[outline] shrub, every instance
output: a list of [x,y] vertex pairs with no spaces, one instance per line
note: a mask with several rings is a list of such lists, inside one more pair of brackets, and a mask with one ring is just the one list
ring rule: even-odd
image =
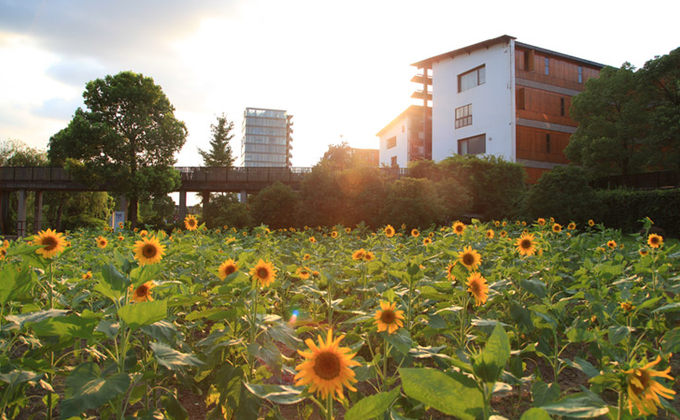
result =
[[345,209],[342,216],[341,221],[345,226],[354,226],[363,222],[366,225],[374,228],[379,226],[383,223],[380,217],[384,207],[387,194],[387,186],[383,175],[379,169],[365,167],[346,170],[339,174],[338,183],[342,193],[343,205]]
[[204,212],[206,226],[210,228],[220,228],[224,226],[242,228],[253,224],[251,215],[245,203],[240,203],[234,194],[214,194],[211,198]]
[[282,228],[286,228],[297,225],[297,220],[299,201],[297,193],[292,188],[277,181],[277,182],[261,190],[251,201],[250,207],[253,218],[256,224],[265,224],[274,229]]
[[384,222],[397,226],[404,224],[410,227],[416,227],[425,228],[441,220],[445,208],[432,180],[422,178],[418,179],[405,177],[393,182],[389,187],[389,192],[385,201],[384,216]]
[[583,223],[594,216],[597,201],[594,190],[588,184],[587,175],[581,167],[573,166],[563,166],[554,169],[542,175],[538,182],[529,191],[526,198],[526,211],[529,217],[535,219],[539,217],[553,217],[563,223],[573,221]]
[[312,171],[304,177],[301,187],[301,198],[300,219],[303,224],[311,226],[332,226],[341,223],[346,210],[346,207],[340,187],[338,177],[338,172],[323,166],[316,166]]
[[652,219],[655,227],[663,229],[667,235],[680,238],[680,219],[677,212],[680,207],[680,189],[666,190],[637,190],[616,189],[614,190],[600,190],[595,193],[598,203],[595,219],[609,227],[621,229],[628,232],[638,232],[643,225],[638,221],[646,216]]

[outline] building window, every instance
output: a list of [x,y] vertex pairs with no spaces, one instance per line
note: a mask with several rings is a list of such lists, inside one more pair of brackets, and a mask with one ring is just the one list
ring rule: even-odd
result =
[[472,123],[471,104],[469,104],[464,106],[456,108],[455,111],[455,128],[457,129],[462,127],[471,125]]
[[560,114],[561,116],[565,116],[565,100],[562,96],[562,98],[560,98]]
[[485,134],[481,134],[476,136],[458,140],[458,155],[475,154],[482,154],[486,152],[485,144],[486,142]]
[[464,91],[485,83],[485,65],[481,66],[464,73],[458,75],[458,92],[462,92]]
[[397,161],[397,156],[393,156],[392,158],[391,156],[391,167],[396,167],[398,166]]
[[534,65],[534,50],[529,50],[524,52],[524,70],[527,71],[533,71]]
[[583,83],[583,68],[582,66],[578,66],[578,83]]
[[392,148],[396,146],[396,136],[394,136],[392,137],[387,139],[386,142],[386,149],[388,149]]
[[545,75],[549,75],[549,59],[547,56],[544,60],[544,73]]
[[525,90],[524,88],[520,88],[518,89],[517,98],[517,109],[521,110],[525,110]]
[[546,153],[550,154],[551,152],[551,140],[549,132],[547,135],[546,133]]

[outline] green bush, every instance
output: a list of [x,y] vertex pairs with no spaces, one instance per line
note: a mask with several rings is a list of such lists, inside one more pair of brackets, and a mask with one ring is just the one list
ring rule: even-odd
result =
[[255,224],[265,224],[274,229],[297,226],[297,222],[299,202],[299,198],[297,194],[292,188],[277,181],[277,182],[261,190],[251,201],[250,208]]
[[398,180],[389,185],[389,190],[388,195],[385,201],[384,214],[384,221],[395,226],[405,224],[409,227],[415,227],[426,228],[433,224],[442,220],[445,207],[436,189],[434,182],[425,178],[418,179],[406,177]]
[[367,226],[375,228],[383,224],[381,217],[387,195],[387,184],[383,173],[377,168],[362,167],[364,168],[354,168],[346,170],[340,173],[338,181],[342,194],[342,198],[344,210],[340,220],[344,226],[355,226],[363,222]]
[[520,164],[508,162],[497,156],[454,155],[438,163],[446,173],[446,177],[458,180],[470,193],[472,197],[472,205],[471,212],[485,219],[496,219],[517,217],[520,213],[522,200],[526,191],[525,182],[526,173]]
[[556,168],[542,175],[537,184],[531,187],[527,195],[525,203],[527,215],[533,219],[540,217],[553,217],[561,223],[567,223],[571,221],[582,223],[595,216],[598,201],[594,191],[588,184],[587,174],[580,166],[565,166]]
[[246,205],[239,202],[235,194],[218,194],[212,195],[208,204],[204,212],[206,226],[210,228],[221,228],[225,226],[241,228],[253,225],[251,214]]
[[663,229],[667,236],[680,237],[680,217],[678,217],[678,209],[680,209],[680,189],[666,190],[636,190],[617,189],[613,190],[604,190],[596,191],[596,198],[599,204],[593,218],[611,228],[618,228],[628,232],[638,232],[642,227],[642,223],[638,220],[648,217],[654,222],[654,226]]

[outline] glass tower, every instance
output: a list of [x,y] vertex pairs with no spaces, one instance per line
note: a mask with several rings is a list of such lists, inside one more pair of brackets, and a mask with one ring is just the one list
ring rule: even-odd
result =
[[290,166],[290,150],[292,117],[284,110],[256,108],[245,108],[242,130],[241,155],[240,163],[245,167],[285,167]]

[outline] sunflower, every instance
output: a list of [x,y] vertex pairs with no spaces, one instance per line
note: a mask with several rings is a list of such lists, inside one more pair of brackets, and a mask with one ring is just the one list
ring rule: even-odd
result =
[[488,290],[489,290],[486,279],[477,272],[473,272],[468,278],[466,284],[468,286],[468,290],[474,297],[476,302],[476,306],[479,306],[486,302],[488,298]]
[[430,245],[432,243],[432,239],[429,237],[423,239],[423,245],[426,246]]
[[378,330],[378,332],[385,331],[392,335],[398,328],[403,327],[403,322],[404,318],[402,310],[396,310],[396,302],[391,303],[380,300],[380,305],[381,309],[377,310],[374,316]]
[[82,274],[81,278],[84,280],[87,280],[92,278],[92,272],[90,271],[85,272],[87,273]]
[[345,230],[346,233],[350,233],[351,232],[351,228],[350,227],[346,227]]
[[3,241],[2,248],[6,248],[5,249],[9,248],[10,244],[8,240],[6,239],[4,240]]
[[635,309],[635,307],[631,302],[625,301],[624,302],[620,302],[620,308],[625,312],[629,312]]
[[535,238],[533,234],[523,233],[520,238],[517,239],[516,244],[517,249],[521,256],[533,256],[536,252],[536,248],[534,242]]
[[639,251],[639,255],[642,257],[646,256],[647,254],[648,256],[649,251],[645,249],[640,249]]
[[494,221],[495,228],[496,227],[500,227],[500,221],[496,221],[498,220]]
[[125,239],[123,235],[120,235],[116,238],[120,241],[123,241]]
[[505,238],[507,236],[507,232],[505,230],[501,230],[499,234],[501,238]]
[[250,273],[253,278],[259,282],[262,288],[269,286],[274,280],[276,276],[276,270],[270,262],[266,262],[260,259],[255,266],[251,269]]
[[455,234],[460,235],[462,235],[466,227],[465,224],[459,221],[457,221],[453,223],[452,228]]
[[655,234],[650,234],[647,241],[648,245],[652,248],[658,248],[662,246],[663,244],[663,238],[661,235]]
[[595,223],[593,219],[589,219],[588,222],[587,222],[590,227],[592,227],[596,224]]
[[506,227],[507,225],[507,221],[502,221],[502,227]]
[[456,264],[454,261],[453,263],[449,263],[446,269],[447,274],[447,278],[452,281],[455,281],[456,278],[453,272],[453,270]]
[[552,227],[552,231],[556,233],[558,233],[562,231],[562,226],[560,224],[556,223],[554,223]]
[[576,229],[576,225],[575,222],[570,222],[567,227],[568,230],[574,230]]
[[138,260],[140,265],[151,265],[160,262],[165,252],[165,246],[160,243],[156,237],[148,237],[136,242],[134,246],[135,258]]
[[101,236],[98,236],[96,239],[96,243],[97,247],[102,248],[100,249],[106,248],[107,244],[108,246],[108,241],[105,237]]
[[485,236],[489,239],[493,239],[495,235],[495,233],[493,229],[488,229]]
[[237,240],[236,239],[236,238],[232,236],[230,236],[226,238],[225,241],[226,244],[229,244]]
[[311,384],[309,391],[318,393],[325,399],[331,396],[339,400],[344,400],[343,387],[347,387],[350,391],[357,391],[350,383],[356,383],[355,374],[351,369],[352,366],[361,366],[358,362],[353,360],[354,354],[350,353],[350,349],[346,347],[340,347],[339,343],[344,338],[344,334],[334,340],[331,328],[328,333],[326,341],[319,335],[318,340],[320,344],[316,345],[310,337],[305,341],[310,351],[297,351],[305,360],[295,368],[298,372],[294,377],[296,386]]
[[43,246],[40,248],[36,249],[36,253],[41,255],[46,258],[50,258],[63,251],[66,246],[66,241],[62,234],[50,229],[49,229],[38,232],[39,233],[33,237],[33,244]]
[[461,264],[465,266],[469,270],[473,270],[477,268],[481,263],[481,255],[476,251],[471,248],[471,246],[466,246],[468,247],[464,247],[463,251],[459,253],[458,260]]
[[141,230],[139,233],[140,237],[146,237],[148,235],[148,231],[146,230]]
[[190,231],[193,231],[197,229],[198,225],[198,221],[196,217],[196,216],[190,214],[185,217],[184,222],[185,228]]
[[318,242],[317,241],[314,236],[310,236],[312,237],[309,237],[309,242],[314,243]]
[[420,235],[420,231],[419,233],[418,229],[412,229],[411,232],[411,236],[414,237],[418,237]]
[[155,287],[155,285],[152,281],[148,281],[143,284],[139,286],[135,289],[133,289],[133,286],[130,286],[130,292],[132,293],[130,297],[130,301],[139,303],[147,301],[153,301],[151,294],[151,289]]
[[355,260],[363,260],[365,256],[366,252],[362,247],[361,249],[354,251],[352,255],[352,259]]
[[298,267],[296,271],[296,276],[300,278],[301,279],[305,280],[309,278],[311,274],[310,270],[306,267]]
[[655,361],[651,362],[640,368],[635,368],[625,371],[626,377],[628,396],[628,406],[630,414],[633,414],[633,404],[642,415],[657,414],[657,406],[661,406],[659,396],[666,399],[672,399],[676,392],[662,385],[653,379],[653,377],[661,377],[672,380],[675,379],[669,375],[670,367],[662,371],[653,370],[651,367],[656,366],[662,358],[658,355]]
[[337,238],[339,234],[338,233],[337,231],[332,231],[330,235],[333,239]]
[[219,266],[218,271],[218,276],[223,280],[230,275],[238,271],[238,266],[233,259],[227,259]]
[[374,253],[370,251],[366,251],[364,257],[362,258],[366,261],[371,261],[376,258]]
[[537,222],[540,226],[544,226],[546,224],[546,220],[543,218],[539,218],[538,217]]
[[384,229],[385,236],[388,238],[392,238],[395,234],[395,230],[392,226],[388,224]]
[[1,248],[0,249],[0,261],[4,260],[6,258],[7,252],[7,248],[3,247]]
[[616,241],[612,240],[610,240],[607,242],[607,246],[611,249],[615,249],[617,246],[617,245]]

